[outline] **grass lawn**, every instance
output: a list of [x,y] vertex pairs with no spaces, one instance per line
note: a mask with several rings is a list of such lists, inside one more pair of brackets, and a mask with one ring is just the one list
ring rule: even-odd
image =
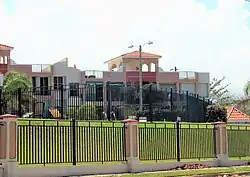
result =
[[127,174],[111,175],[107,177],[161,177],[172,176],[170,177],[176,176],[180,177],[183,176],[202,175],[206,175],[215,174],[219,175],[220,174],[225,174],[244,173],[249,173],[250,171],[250,166],[241,166],[239,167],[218,168],[210,168],[204,169],[186,170],[179,170],[173,171],[157,172],[145,173],[131,174]]
[[[20,164],[39,164],[68,163],[72,163],[72,127],[70,121],[66,120],[36,119],[19,119],[18,140],[18,160]],[[118,162],[125,161],[124,157],[125,151],[123,147],[124,143],[124,134],[123,123],[118,121],[114,122],[104,121],[77,121],[76,128],[76,157],[77,163],[100,162]],[[141,161],[157,161],[176,160],[176,124],[172,122],[156,122],[152,123],[139,123],[139,145],[140,149],[139,153]],[[199,123],[181,123],[180,136],[180,151],[181,159],[197,159],[201,160],[212,159],[214,155],[213,128],[212,124]],[[232,133],[229,133],[229,140],[233,145],[235,140],[249,142],[250,140],[246,141],[243,135],[237,133],[247,131],[250,127],[236,125],[231,128]],[[244,157],[246,152],[250,150],[245,146],[241,150],[240,154],[234,149],[239,147],[235,145],[231,149],[235,157],[240,155]]]

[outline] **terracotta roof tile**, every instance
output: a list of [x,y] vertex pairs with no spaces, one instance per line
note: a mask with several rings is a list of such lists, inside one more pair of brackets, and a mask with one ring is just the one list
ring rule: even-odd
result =
[[1,44],[0,43],[0,47],[5,47],[11,49],[9,50],[13,50],[15,48],[7,45]]
[[232,106],[228,106],[230,107],[226,107],[227,111],[227,119],[230,120],[250,120],[250,116],[242,112],[236,108]]
[[[135,51],[121,55],[123,57],[139,57],[139,51]],[[161,58],[161,56],[156,54],[149,53],[145,52],[142,52],[142,57],[157,57]]]

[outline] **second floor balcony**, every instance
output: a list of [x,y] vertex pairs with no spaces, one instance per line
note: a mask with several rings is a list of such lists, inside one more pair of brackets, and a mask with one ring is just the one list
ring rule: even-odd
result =
[[52,72],[51,65],[47,64],[32,64],[32,72],[40,72],[47,73]]

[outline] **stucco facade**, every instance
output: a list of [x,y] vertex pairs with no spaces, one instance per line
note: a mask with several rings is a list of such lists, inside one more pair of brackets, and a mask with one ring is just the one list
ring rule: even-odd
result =
[[[0,63],[0,72],[4,74],[8,71],[13,70],[26,73],[32,79],[33,87],[53,87],[54,91],[52,96],[57,94],[58,85],[62,84],[71,87],[78,88],[91,82],[92,83],[98,82],[104,85],[107,81],[125,84],[129,82],[139,82],[139,55],[138,51],[131,52],[109,60],[104,63],[108,66],[107,71],[82,71],[75,67],[68,66],[68,57],[54,64],[17,64],[11,59],[11,51],[13,47],[2,45],[0,45],[0,59],[7,59]],[[143,52],[142,55],[143,71],[142,75],[144,83],[152,82],[156,83],[159,88],[166,89],[171,87],[177,91],[181,90],[207,97],[209,92],[209,73],[184,71],[176,72],[164,72],[159,66],[160,55],[157,55]],[[74,103],[79,96],[75,96],[69,93],[66,93],[66,98],[70,104],[72,98]],[[84,93],[82,93],[82,99],[85,99]],[[105,87],[103,87],[103,91],[105,94]],[[40,92],[36,93],[39,95]],[[84,89],[81,91],[84,92]]]

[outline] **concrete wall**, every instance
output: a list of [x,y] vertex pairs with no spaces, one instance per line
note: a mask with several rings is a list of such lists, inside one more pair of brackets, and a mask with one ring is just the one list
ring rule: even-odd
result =
[[209,73],[207,73],[199,72],[198,75],[198,83],[209,83],[210,82],[210,78]]
[[196,86],[195,83],[180,83],[180,90],[182,91],[186,91],[184,92],[188,91],[190,93],[200,93],[198,92],[200,91],[196,90]]
[[[128,164],[88,164],[90,165],[72,166],[66,166],[60,165],[46,166],[38,167],[40,166],[28,167],[19,167],[16,172],[17,172],[17,176],[15,177],[47,177],[72,176],[91,175],[114,174],[125,173],[129,173],[129,169]],[[175,162],[163,163],[165,162],[155,163],[145,163],[137,164],[134,168],[136,172],[147,172],[162,171],[171,169],[187,164],[201,164],[209,166],[214,167],[218,166],[218,162],[217,160],[214,160],[210,161],[203,161]],[[232,160],[229,165],[240,165],[245,164],[248,162],[244,160]]]

